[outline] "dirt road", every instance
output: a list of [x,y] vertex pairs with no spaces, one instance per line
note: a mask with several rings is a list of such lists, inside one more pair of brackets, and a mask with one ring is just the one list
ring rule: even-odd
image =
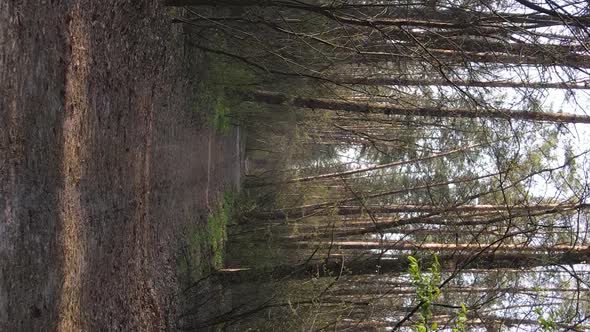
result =
[[202,118],[189,111],[195,84],[186,69],[186,61],[198,61],[191,52],[184,49],[180,27],[170,25],[167,10],[155,1],[10,1],[0,1],[0,331],[173,330],[175,313],[175,258],[179,237],[186,225],[205,219],[207,200],[214,201],[224,185],[236,184],[238,161],[236,132],[221,138],[203,127]]

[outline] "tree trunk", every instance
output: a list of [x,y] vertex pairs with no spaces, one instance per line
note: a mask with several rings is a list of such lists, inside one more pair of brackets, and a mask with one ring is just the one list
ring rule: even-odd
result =
[[268,6],[275,5],[279,3],[279,1],[267,0],[165,0],[164,2],[165,6],[179,7],[184,6]]
[[[409,265],[407,255],[380,259],[376,255],[369,258],[353,258],[349,261],[345,259],[343,265],[341,257],[331,258],[320,262],[316,261],[304,264],[280,265],[269,268],[235,269],[221,269],[215,273],[225,283],[265,282],[289,279],[301,279],[325,277],[338,277],[342,271],[343,275],[369,275],[407,272]],[[586,261],[590,250],[586,249],[577,251],[565,251],[548,253],[514,252],[484,252],[476,256],[464,253],[454,253],[442,252],[437,256],[443,270],[448,271],[454,271],[457,267],[483,269],[514,268],[522,269],[559,264],[578,264]],[[432,258],[428,256],[421,262],[425,266],[431,264]],[[462,266],[468,261],[472,261],[466,266]]]
[[[534,294],[543,292],[566,293],[571,293],[575,292],[586,293],[590,292],[590,289],[580,288],[582,289],[572,288],[566,289],[557,287],[553,288],[527,287],[482,287],[466,286],[462,287],[450,286],[445,286],[443,292],[445,294],[453,293],[458,294],[469,294],[486,293],[490,294],[499,293],[521,293]],[[373,297],[377,295],[388,296],[393,296],[403,294],[416,294],[416,288],[411,285],[395,287],[384,285],[382,286],[378,285],[378,287],[364,286],[353,288],[347,288],[343,287],[329,293],[330,296],[339,297],[357,297],[358,301],[367,297]],[[349,286],[355,286],[353,283]]]
[[293,183],[306,182],[338,177],[339,178],[365,172],[404,165],[442,157],[469,150],[480,145],[474,145],[443,152],[423,157],[405,161],[400,161],[377,165],[369,167],[346,171],[318,175],[298,178],[289,179],[279,182],[271,182],[256,185],[258,186]]
[[[413,9],[406,6],[390,11],[384,15],[374,16],[370,11],[360,15],[360,19],[350,14],[360,13],[363,5],[359,4],[341,4],[320,5],[299,1],[277,0],[165,0],[165,6],[246,6],[269,7],[279,7],[295,9],[318,13],[335,20],[340,23],[347,23],[352,25],[369,26],[418,26],[422,24],[427,27],[463,29],[480,27],[482,21],[488,26],[493,26],[492,23],[507,27],[517,24],[543,24],[547,26],[553,25],[584,26],[589,19],[585,16],[557,16],[546,13],[542,14],[535,13],[523,14],[518,14],[503,12],[488,13],[467,11],[456,8],[441,10],[431,10],[427,8],[419,8]],[[344,12],[347,16],[336,16],[335,11],[344,11],[351,8],[353,12]],[[390,7],[393,5],[384,3],[382,7]],[[367,8],[376,7],[373,3]],[[523,30],[527,26],[518,26]]]
[[444,64],[484,63],[511,65],[524,65],[557,66],[570,67],[575,69],[580,68],[588,68],[590,65],[590,56],[575,53],[561,54],[542,53],[531,55],[520,55],[501,52],[485,51],[468,51],[459,49],[431,48],[413,43],[408,45],[400,52],[395,50],[387,51],[362,51],[346,60],[350,63],[378,63],[392,61],[396,62],[402,60],[414,60],[430,62],[439,62]]
[[311,241],[299,241],[291,243],[285,243],[285,247],[301,249],[305,249],[321,247],[331,247],[335,249],[377,250],[399,250],[422,251],[449,251],[453,252],[462,251],[470,251],[474,252],[490,247],[496,252],[510,252],[533,253],[541,252],[558,253],[572,252],[577,253],[590,254],[590,246],[584,246],[555,245],[548,247],[542,247],[514,244],[503,244],[499,245],[462,243],[457,244],[451,243],[417,243],[410,241],[404,241],[384,240],[382,241],[340,241],[324,242],[320,243]]
[[[516,213],[523,212],[545,212],[549,213],[579,209],[585,209],[590,207],[590,204],[553,204],[519,205],[512,206],[502,205],[470,205],[448,206],[414,205],[399,205],[391,204],[375,206],[374,205],[364,206],[338,206],[331,208],[327,207],[323,210],[318,210],[316,205],[296,209],[278,210],[249,215],[252,217],[260,219],[299,218],[308,215],[338,215],[342,216],[353,215],[360,215],[369,211],[374,214],[411,213],[426,213],[439,214],[448,212],[453,213],[485,212],[490,213],[506,212],[508,211]],[[379,197],[393,192],[379,193],[372,197]],[[425,188],[430,188],[437,187],[433,185]],[[350,201],[353,199],[346,199],[342,201]],[[408,190],[399,190],[399,192],[404,192]]]
[[341,77],[335,77],[333,80],[337,82],[341,82],[345,84],[352,84],[378,86],[459,86],[472,87],[495,88],[522,88],[545,89],[590,89],[590,83],[587,82],[583,83],[549,82],[525,82],[503,81],[484,81],[462,80],[428,79],[410,79],[389,77],[369,78]]
[[590,123],[590,116],[564,113],[535,112],[531,111],[514,111],[506,109],[480,110],[456,109],[445,109],[434,107],[425,107],[413,108],[401,107],[394,104],[363,102],[344,101],[340,100],[320,98],[302,97],[292,97],[281,93],[264,91],[253,91],[253,92],[242,94],[243,100],[255,102],[304,108],[334,110],[361,113],[380,113],[386,115],[416,116],[425,117],[473,118],[487,118],[506,119],[563,123]]
[[404,48],[409,49],[418,46],[422,49],[433,50],[440,50],[460,52],[468,52],[516,56],[520,58],[528,57],[530,61],[537,59],[540,64],[545,64],[549,59],[553,62],[559,63],[560,59],[576,59],[573,56],[588,54],[588,49],[582,45],[573,44],[565,45],[553,45],[525,42],[510,42],[507,40],[502,40],[498,41],[498,35],[490,37],[485,36],[445,35],[440,33],[424,32],[416,32],[409,34],[403,31],[397,32],[388,33],[388,38],[387,42],[380,38],[369,42],[363,45],[362,50],[369,52],[395,53]]

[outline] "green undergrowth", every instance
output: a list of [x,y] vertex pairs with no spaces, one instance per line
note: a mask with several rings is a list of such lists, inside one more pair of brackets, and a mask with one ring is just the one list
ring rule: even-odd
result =
[[205,115],[209,126],[214,129],[220,134],[226,134],[232,125],[237,123],[239,118],[239,114],[245,107],[240,105],[241,101],[237,94],[233,92],[252,87],[256,82],[256,75],[249,67],[231,60],[218,57],[206,56],[205,59],[207,67],[201,75],[201,79],[197,86],[197,95],[196,100],[193,104],[193,110]]
[[226,192],[215,207],[208,215],[205,223],[201,222],[195,222],[189,226],[186,235],[185,244],[182,249],[178,262],[178,274],[181,280],[181,284],[189,285],[215,270],[223,267],[225,256],[225,246],[227,239],[227,226],[236,220],[236,209],[237,195],[232,192]]
[[227,240],[227,233],[226,229],[229,224],[233,223],[235,219],[236,203],[236,195],[230,192],[226,192],[217,208],[210,213],[207,219],[207,227],[206,232],[210,241],[211,255],[211,265],[216,269],[221,268],[223,265],[225,249],[224,246]]

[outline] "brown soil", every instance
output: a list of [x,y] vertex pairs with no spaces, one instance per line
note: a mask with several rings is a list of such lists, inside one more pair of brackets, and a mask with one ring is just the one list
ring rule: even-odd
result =
[[236,132],[221,138],[204,128],[200,117],[190,112],[194,89],[186,62],[195,60],[195,54],[184,47],[180,27],[170,25],[166,9],[156,1],[0,1],[0,331],[67,331],[92,330],[125,331],[174,329],[176,304],[175,261],[182,232],[189,223],[201,221],[224,187],[239,182],[239,156]]

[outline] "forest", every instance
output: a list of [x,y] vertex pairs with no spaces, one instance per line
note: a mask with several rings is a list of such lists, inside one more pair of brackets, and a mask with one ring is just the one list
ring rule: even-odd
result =
[[35,4],[25,1],[0,4],[0,331],[409,331],[413,332],[590,331],[590,0],[162,0],[153,2],[60,0]]
[[196,47],[240,75],[225,77],[222,95],[231,111],[230,120],[246,129],[246,173],[237,221],[229,225],[225,265],[211,274],[231,292],[232,306],[222,314],[190,322],[199,305],[183,317],[187,329],[216,326],[241,330],[366,331],[584,331],[590,329],[588,210],[588,101],[590,57],[589,46],[590,7],[586,1],[404,0],[268,1],[217,1],[169,0],[168,6],[191,5],[176,21],[186,26]]

